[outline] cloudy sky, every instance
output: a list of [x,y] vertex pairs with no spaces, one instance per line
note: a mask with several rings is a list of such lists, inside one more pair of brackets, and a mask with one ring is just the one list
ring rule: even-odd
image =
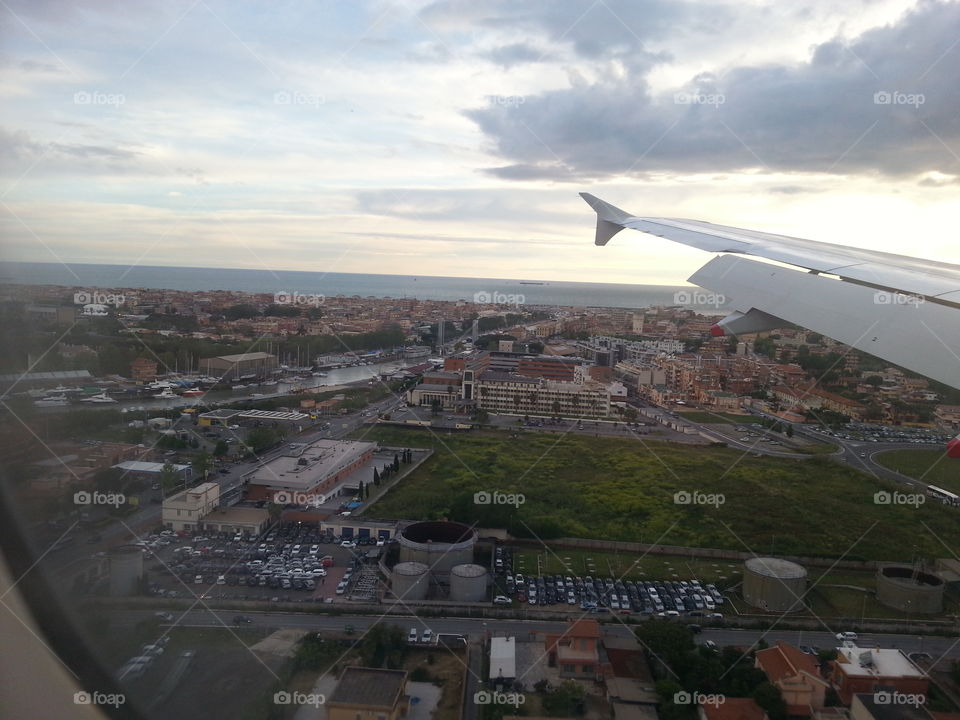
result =
[[0,255],[15,260],[230,267],[677,284],[709,258],[705,253],[636,233],[624,233],[604,248],[593,247],[593,214],[576,193],[590,191],[636,214],[693,218],[960,263],[960,84],[960,3],[890,0],[789,3],[700,0],[484,0],[274,2],[257,4],[211,0],[159,3],[6,0],[0,4]]

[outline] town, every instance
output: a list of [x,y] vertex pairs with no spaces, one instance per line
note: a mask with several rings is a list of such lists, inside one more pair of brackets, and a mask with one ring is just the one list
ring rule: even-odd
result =
[[[19,338],[4,348],[4,464],[16,469],[19,514],[43,552],[41,566],[84,618],[115,678],[133,688],[160,687],[153,705],[169,716],[204,701],[225,666],[244,682],[247,692],[216,697],[219,718],[252,706],[261,716],[495,718],[519,715],[602,718],[882,718],[891,704],[915,717],[943,718],[958,708],[960,664],[950,636],[956,634],[960,561],[935,543],[955,529],[960,487],[950,473],[929,474],[960,425],[959,392],[798,327],[725,338],[710,332],[721,313],[681,304],[635,309],[358,297],[6,285],[2,313]],[[243,656],[214,638],[218,632],[243,641]],[[857,537],[879,522],[883,531],[860,545]],[[825,528],[845,521],[852,532],[829,535]],[[563,463],[540,463],[549,448]]]

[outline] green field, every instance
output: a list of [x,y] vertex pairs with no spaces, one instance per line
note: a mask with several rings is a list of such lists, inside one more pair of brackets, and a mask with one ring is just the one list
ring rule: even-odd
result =
[[[875,559],[911,559],[917,552],[931,557],[944,554],[943,544],[960,547],[954,509],[931,504],[916,509],[908,505],[875,505],[872,498],[878,489],[895,489],[859,471],[826,458],[795,460],[751,456],[732,449],[674,444],[661,441],[594,437],[554,433],[522,433],[514,439],[505,431],[478,431],[462,434],[439,434],[425,430],[380,427],[366,433],[366,439],[393,445],[434,448],[435,454],[368,511],[369,516],[411,519],[451,519],[487,527],[506,527],[514,536],[546,539],[563,536],[730,549],[768,553]],[[518,506],[474,503],[475,492],[523,493],[526,501]],[[724,495],[723,504],[678,504],[673,501],[677,491]]]
[[960,493],[960,461],[948,458],[943,448],[934,449],[918,449],[896,450],[876,454],[876,461],[883,466],[914,478],[921,480],[925,483],[938,486],[956,493]]

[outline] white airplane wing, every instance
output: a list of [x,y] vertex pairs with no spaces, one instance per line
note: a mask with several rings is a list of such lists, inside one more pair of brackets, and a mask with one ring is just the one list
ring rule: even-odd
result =
[[[604,245],[618,232],[626,227],[712,252],[731,253],[711,259],[687,280],[723,296],[736,310],[714,326],[714,335],[760,332],[794,323],[951,386],[960,389],[960,266],[951,264],[684,219],[633,216],[589,194],[580,194],[597,213],[596,245]],[[790,268],[742,257],[754,256],[794,266]]]

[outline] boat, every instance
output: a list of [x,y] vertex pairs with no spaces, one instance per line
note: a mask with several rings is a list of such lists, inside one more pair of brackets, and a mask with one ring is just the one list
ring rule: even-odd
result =
[[231,389],[234,391],[241,391],[247,388],[247,385],[243,384],[235,384],[237,385],[233,385]]
[[262,386],[274,386],[278,385],[278,381],[276,380],[268,380],[261,383]]
[[182,395],[184,397],[199,397],[204,395],[205,393],[204,391],[197,389],[191,389],[183,392]]
[[63,393],[56,395],[48,396],[34,401],[34,404],[39,407],[61,407],[69,404],[69,400]]
[[117,403],[117,400],[108,396],[105,391],[100,393],[83,399],[80,401],[99,404]]
[[262,393],[253,393],[249,396],[254,399],[266,397],[266,395]]
[[162,392],[153,396],[154,398],[159,399],[170,399],[179,397],[169,388],[165,388]]
[[310,374],[314,377],[327,377],[328,375],[327,373],[316,371],[315,371]]

